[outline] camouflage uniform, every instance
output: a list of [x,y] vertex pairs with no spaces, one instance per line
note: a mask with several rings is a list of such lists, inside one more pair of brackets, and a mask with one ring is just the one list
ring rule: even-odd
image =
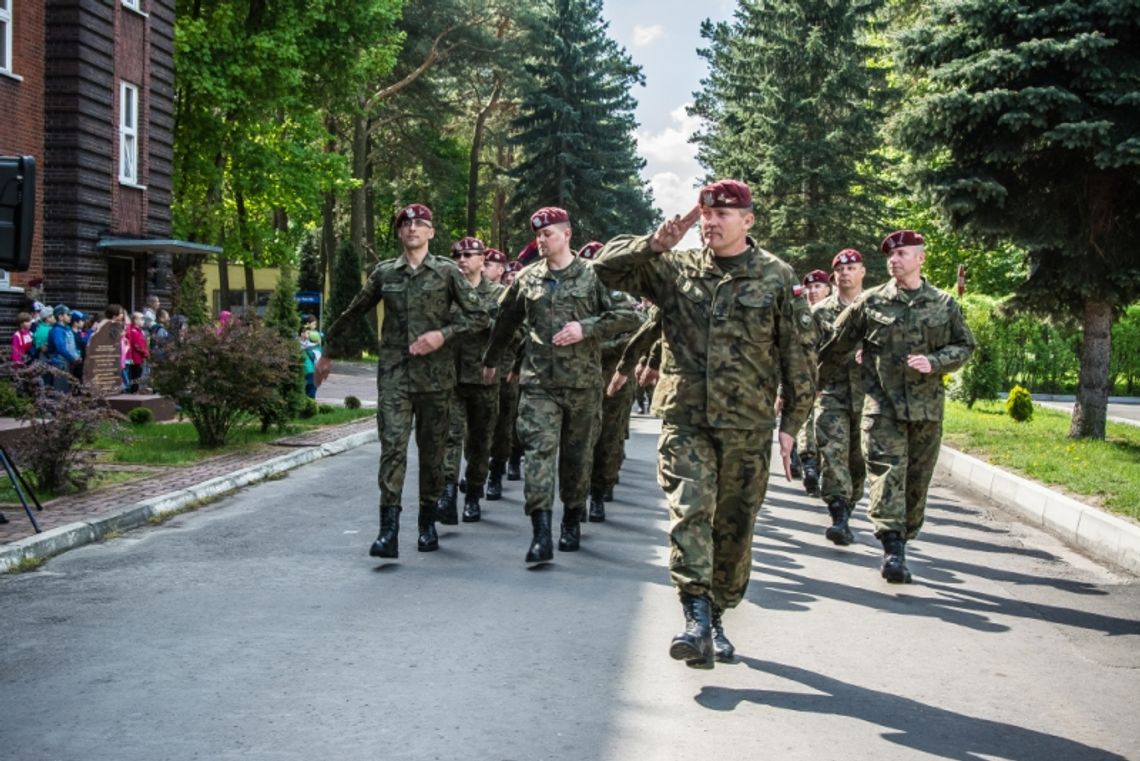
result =
[[[617,482],[620,469],[625,457],[624,444],[626,440],[636,384],[627,382],[619,392],[612,397],[606,396],[603,401],[601,423],[595,443],[589,491],[600,494],[612,489]],[[631,331],[608,339],[601,344],[602,386],[607,386],[619,364],[624,350],[632,335]],[[635,305],[628,297],[622,297],[626,308],[633,311]],[[645,313],[636,311],[640,318]]]
[[661,318],[660,311],[655,305],[648,310],[646,319],[638,330],[629,340],[623,351],[616,370],[631,380],[627,384],[635,389],[632,393],[643,413],[651,406],[654,384],[642,387],[633,376],[637,366],[643,364],[654,370],[660,370],[661,350]]
[[[492,329],[483,360],[484,367],[499,367],[518,325],[524,325],[517,432],[525,450],[525,512],[553,511],[556,463],[561,500],[567,511],[585,510],[594,441],[600,421],[602,395],[600,345],[604,338],[636,328],[639,321],[631,308],[620,308],[610,292],[601,285],[587,261],[575,257],[567,267],[553,272],[543,260],[524,269],[501,297],[499,315]],[[581,323],[584,339],[570,346],[555,346],[551,339],[572,320]]]
[[[852,506],[863,497],[866,469],[861,447],[859,429],[863,406],[862,366],[855,361],[855,349],[845,354],[831,356],[828,362],[835,366],[820,371],[821,378],[826,375],[834,380],[826,384],[821,383],[814,411],[816,440],[821,464],[821,496],[827,504],[837,498]],[[841,302],[837,292],[813,306],[812,312],[823,342],[831,336],[835,321],[846,306]]]
[[[445,482],[457,483],[462,455],[466,455],[467,465],[465,473],[467,496],[482,497],[488,472],[491,440],[498,416],[499,402],[499,384],[484,385],[482,375],[481,353],[490,332],[489,327],[455,342],[453,350],[458,382],[451,404],[449,431],[444,464]],[[498,309],[498,299],[506,287],[492,282],[484,277],[474,289],[483,310],[494,316]]]
[[752,570],[752,529],[768,483],[775,398],[781,379],[784,410],[779,429],[792,436],[802,426],[813,397],[810,329],[811,319],[806,302],[792,292],[798,281],[790,267],[749,240],[749,249],[731,262],[718,263],[711,250],[657,253],[650,249],[650,236],[621,236],[609,242],[595,261],[594,270],[607,285],[650,300],[661,309],[664,342],[654,411],[664,419],[659,446],[658,479],[667,496],[671,520],[671,578],[683,594],[710,598],[715,609],[735,607],[743,597]]
[[383,300],[384,314],[380,338],[377,384],[378,396],[377,422],[381,446],[379,473],[380,506],[400,506],[407,464],[407,449],[414,418],[419,464],[420,508],[434,514],[435,501],[443,487],[443,465],[450,397],[456,382],[455,360],[452,352],[444,348],[423,356],[410,356],[409,347],[421,335],[432,330],[440,330],[448,342],[461,335],[486,329],[490,320],[474,292],[452,261],[427,254],[419,268],[412,269],[402,253],[397,259],[381,261],[345,311],[328,328],[327,335],[334,335],[351,321],[359,319]]
[[[955,299],[930,285],[923,279],[920,287],[912,291],[898,288],[894,280],[864,292],[835,322],[833,336],[822,346],[820,360],[821,385],[843,384],[849,368],[836,358],[850,354],[862,340],[864,396],[862,446],[870,476],[870,517],[880,538],[887,532],[897,532],[907,539],[915,538],[923,524],[927,492],[939,452],[944,405],[943,374],[953,372],[965,364],[976,345]],[[923,374],[907,366],[907,355],[927,355],[933,370]]]

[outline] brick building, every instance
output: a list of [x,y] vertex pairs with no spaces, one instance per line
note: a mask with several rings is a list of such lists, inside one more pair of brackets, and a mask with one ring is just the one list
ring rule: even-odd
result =
[[[156,295],[169,304],[171,257],[177,253],[207,253],[216,249],[171,239],[171,212],[174,86],[173,46],[174,0],[0,0],[0,9],[7,9],[12,41],[12,69],[6,75],[0,68],[0,102],[13,97],[18,115],[15,131],[0,130],[0,153],[27,153],[37,158],[37,233],[31,271],[12,277],[13,285],[24,285],[42,275],[45,301],[99,312],[110,302],[141,309],[147,295]],[[14,311],[27,303],[26,297],[0,293],[0,335],[10,331]]]

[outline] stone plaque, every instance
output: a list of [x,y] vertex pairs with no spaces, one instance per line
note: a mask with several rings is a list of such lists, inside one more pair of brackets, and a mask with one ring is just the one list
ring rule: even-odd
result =
[[122,324],[107,320],[90,337],[87,346],[83,366],[83,382],[103,394],[121,393],[123,384],[120,364],[121,354],[121,340],[123,329]]

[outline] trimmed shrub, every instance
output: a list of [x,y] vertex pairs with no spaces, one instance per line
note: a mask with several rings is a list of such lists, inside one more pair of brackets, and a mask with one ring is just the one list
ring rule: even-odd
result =
[[156,391],[174,400],[196,428],[201,446],[210,448],[224,445],[229,429],[245,419],[262,417],[266,410],[287,404],[282,391],[296,372],[299,354],[296,343],[283,338],[277,331],[252,323],[243,322],[220,329],[209,326],[190,328],[153,367],[152,382]]
[[298,417],[306,419],[311,418],[318,414],[319,410],[317,402],[310,398],[306,398],[299,412]]
[[1031,419],[1033,415],[1033,404],[1030,392],[1026,389],[1020,386],[1014,386],[1011,390],[1008,398],[1006,402],[1006,409],[1011,418],[1019,422],[1025,422]]
[[334,410],[334,406],[327,404],[318,404],[318,414],[325,415],[332,413]]
[[360,399],[352,395],[351,395],[344,398],[344,407],[351,410],[360,409],[362,404]]
[[127,412],[127,418],[132,424],[139,425],[146,425],[154,421],[154,415],[151,409],[144,407],[137,407]]

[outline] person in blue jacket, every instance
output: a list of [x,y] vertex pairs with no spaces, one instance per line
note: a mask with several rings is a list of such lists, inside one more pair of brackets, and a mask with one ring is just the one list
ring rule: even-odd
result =
[[71,327],[71,310],[65,305],[56,305],[53,311],[56,321],[49,332],[46,350],[48,364],[63,372],[54,374],[51,383],[58,391],[65,392],[70,389],[73,371],[81,363],[82,358],[76,343],[75,334]]

